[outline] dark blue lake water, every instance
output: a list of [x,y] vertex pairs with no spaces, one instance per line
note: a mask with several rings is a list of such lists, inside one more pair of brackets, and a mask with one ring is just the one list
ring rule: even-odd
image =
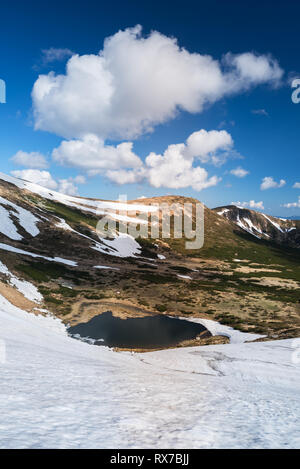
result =
[[124,319],[114,316],[110,310],[94,317],[87,322],[78,324],[69,328],[68,332],[72,335],[78,334],[82,337],[88,337],[95,340],[96,345],[105,345],[111,347],[136,348],[145,348],[168,347],[183,341],[196,338],[202,332],[207,331],[207,336],[211,336],[205,327],[199,324],[163,315],[156,315],[137,318],[130,318]]

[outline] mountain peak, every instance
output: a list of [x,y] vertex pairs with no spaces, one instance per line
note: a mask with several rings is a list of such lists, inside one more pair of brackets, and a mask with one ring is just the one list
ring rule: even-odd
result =
[[274,217],[248,208],[241,207],[234,205],[229,205],[218,207],[213,209],[218,215],[223,217],[240,227],[243,230],[258,238],[293,247],[299,247],[300,243],[300,223],[297,221]]

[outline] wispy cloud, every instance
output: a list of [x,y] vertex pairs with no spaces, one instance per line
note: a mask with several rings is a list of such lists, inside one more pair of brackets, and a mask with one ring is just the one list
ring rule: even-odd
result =
[[38,63],[33,66],[34,71],[35,70],[39,70],[44,67],[54,64],[56,62],[61,62],[66,60],[70,58],[74,53],[73,51],[67,48],[56,48],[52,47],[47,49],[42,49],[41,54],[41,56]]
[[221,121],[217,128],[219,129],[223,129],[227,127],[234,127],[235,125],[235,121],[233,120],[228,121],[224,120],[222,121]]
[[286,181],[283,179],[282,179],[278,182],[277,182],[272,178],[274,177],[266,177],[262,179],[261,187],[260,185],[261,190],[266,190],[274,188],[282,188],[284,185],[285,187]]
[[268,117],[269,116],[268,112],[264,109],[254,109],[250,112],[252,112],[252,114],[264,116]]
[[55,48],[51,47],[51,48],[42,50],[42,61],[44,65],[55,62],[62,61],[68,58],[74,54],[70,49],[66,48]]
[[249,174],[249,171],[246,170],[241,167],[237,167],[237,168],[231,170],[230,173],[231,174],[239,178],[243,178]]

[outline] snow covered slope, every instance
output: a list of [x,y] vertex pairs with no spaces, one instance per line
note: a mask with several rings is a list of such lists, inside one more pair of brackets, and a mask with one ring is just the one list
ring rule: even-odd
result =
[[[127,257],[134,257],[140,254],[141,249],[138,243],[130,236],[124,235],[112,240],[99,239],[95,229],[97,222],[101,216],[108,214],[117,219],[116,210],[124,210],[127,206],[123,203],[90,199],[68,196],[45,188],[38,185],[6,175],[0,172],[0,238],[10,242],[2,244],[2,249],[21,254],[42,258],[47,260],[51,257],[55,261],[65,256],[45,256],[40,250],[51,249],[51,239],[55,238],[53,250],[61,248],[65,252],[67,246],[74,244],[80,245],[79,253],[83,255],[84,260],[89,256],[83,251],[90,251],[91,258],[97,255],[91,249],[98,252],[98,259],[102,258],[101,254],[122,258]],[[62,218],[56,215],[56,211],[64,213],[77,228],[84,224],[84,230],[89,232],[90,236],[75,229]],[[20,246],[29,243],[36,248],[37,252],[33,254],[24,250],[11,245],[11,241],[20,242]],[[144,206],[140,204],[130,204],[132,210],[152,211],[151,207]],[[65,264],[76,266],[79,262],[68,259],[63,259]],[[71,256],[75,254],[74,246],[70,251]],[[72,233],[71,238],[75,241],[70,243],[70,233]],[[59,237],[60,243],[56,242]]]
[[234,205],[214,208],[214,210],[217,214],[234,223],[243,230],[258,238],[267,240],[293,247],[299,247],[300,237],[300,226],[299,221],[294,220],[290,220],[269,216],[259,212]]
[[0,297],[0,344],[6,348],[6,359],[0,363],[0,448],[132,448],[136,447],[209,448],[268,448],[272,447],[293,448],[300,447],[299,419],[300,415],[300,365],[292,362],[293,340],[174,349],[143,354],[115,353],[108,349],[87,344],[68,337],[59,319],[39,317],[23,312]]
[[[71,196],[54,191],[33,183],[10,176],[0,172],[0,180],[7,182],[14,185],[20,189],[24,189],[43,198],[64,204],[64,205],[97,215],[105,214],[107,210],[127,210],[128,206],[123,203],[112,201],[106,201],[99,199],[90,199],[81,197]],[[138,210],[144,212],[153,211],[157,210],[154,207],[150,208],[142,204],[135,204],[130,206],[132,210]],[[24,215],[21,212],[20,216]]]

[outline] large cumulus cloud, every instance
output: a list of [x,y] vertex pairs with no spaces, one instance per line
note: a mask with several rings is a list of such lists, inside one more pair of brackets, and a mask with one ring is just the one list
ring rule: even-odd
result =
[[151,32],[147,37],[143,37],[140,25],[117,33],[105,40],[103,48],[98,54],[74,55],[68,60],[65,75],[57,75],[52,72],[46,75],[40,75],[34,85],[32,93],[35,128],[52,132],[65,138],[82,138],[89,134],[93,134],[104,140],[108,138],[124,139],[133,138],[152,130],[154,126],[173,118],[180,109],[192,113],[201,112],[206,105],[213,103],[227,95],[240,92],[260,84],[269,83],[275,86],[279,83],[283,73],[276,60],[269,56],[246,53],[235,55],[228,53],[219,61],[208,55],[193,53],[179,47],[175,38],[168,37],[156,31]]
[[102,174],[111,181],[120,184],[139,183],[144,181],[157,188],[164,187],[176,189],[190,187],[198,191],[215,185],[221,180],[216,175],[208,177],[208,172],[198,164],[203,162],[213,164],[220,159],[227,157],[234,145],[231,135],[225,130],[218,131],[214,130],[208,131],[202,129],[191,134],[184,143],[170,144],[162,154],[151,152],[146,158],[144,163],[133,151],[133,142],[124,142],[116,146],[106,145],[98,137],[89,135],[82,140],[63,141],[59,147],[53,151],[53,159],[59,164],[76,167],[91,175]]

